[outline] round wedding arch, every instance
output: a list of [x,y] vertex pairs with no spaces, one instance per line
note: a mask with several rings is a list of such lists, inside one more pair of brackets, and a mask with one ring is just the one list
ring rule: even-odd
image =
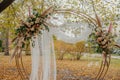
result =
[[[95,11],[95,18],[93,18],[90,16],[81,12],[74,10],[56,10],[52,7],[51,7],[46,10],[40,15],[38,12],[34,11],[32,15],[29,16],[26,22],[22,21],[21,20],[21,24],[16,31],[17,36],[13,39],[13,41],[16,45],[15,50],[11,58],[12,60],[15,56],[16,65],[18,69],[19,75],[20,75],[22,80],[28,79],[33,80],[56,80],[56,63],[54,51],[54,46],[53,42],[52,35],[54,35],[58,36],[63,40],[69,41],[68,40],[72,38],[70,38],[62,37],[58,35],[61,34],[61,33],[58,26],[57,27],[49,22],[51,14],[58,13],[67,13],[71,14],[76,15],[79,17],[81,17],[86,20],[94,26],[95,33],[96,39],[95,39],[97,43],[102,49],[102,55],[103,59],[101,63],[101,66],[99,70],[97,75],[96,75],[95,79],[98,80],[101,78],[103,79],[108,70],[110,63],[111,58],[110,53],[110,49],[109,44],[111,44],[110,37],[111,39],[111,34],[110,36],[111,30],[111,26],[113,25],[110,25],[108,32],[104,33],[104,31],[102,29],[102,25],[100,20],[98,16]],[[31,43],[32,62],[32,69],[30,77],[28,75],[25,69],[22,61],[22,57],[21,55],[23,46],[26,44],[26,41],[30,41]],[[73,38],[74,39],[73,42],[76,42],[82,38]]]

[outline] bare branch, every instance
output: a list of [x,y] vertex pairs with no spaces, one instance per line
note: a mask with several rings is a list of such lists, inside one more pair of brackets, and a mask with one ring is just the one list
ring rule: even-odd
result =
[[13,3],[15,0],[3,0],[0,4],[0,13]]

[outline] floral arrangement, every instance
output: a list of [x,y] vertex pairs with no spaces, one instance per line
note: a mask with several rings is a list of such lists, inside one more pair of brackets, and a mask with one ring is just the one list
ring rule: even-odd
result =
[[115,43],[113,38],[114,36],[112,34],[112,24],[111,22],[108,30],[103,30],[103,28],[100,20],[98,16],[97,15],[96,13],[96,17],[97,27],[95,29],[95,34],[94,32],[95,36],[95,41],[98,45],[99,49],[100,48],[102,55],[102,59],[103,57],[102,61],[101,66],[97,75],[96,78],[98,80],[101,78],[104,79],[105,76],[109,68],[111,60],[111,55],[112,51],[111,51],[114,46],[115,48],[115,46],[120,48],[120,46],[116,44]]
[[111,50],[112,46],[111,46],[113,41],[113,37],[111,32],[112,28],[112,24],[110,24],[108,31],[104,30],[103,31],[101,27],[97,27],[95,31],[95,39],[96,43],[100,46],[98,47],[101,48],[104,59],[104,65],[106,62],[108,66],[107,58],[106,58],[108,53],[109,55],[111,52]]
[[32,37],[34,37],[39,34],[42,34],[42,31],[45,30],[49,31],[49,28],[46,22],[46,20],[51,13],[52,13],[53,9],[51,6],[50,8],[49,8],[40,15],[39,12],[38,12],[35,10],[34,9],[32,15],[29,15],[29,16],[26,21],[27,22],[25,22],[21,20],[21,24],[20,25],[15,31],[16,36],[13,40],[12,42],[14,42],[16,46],[15,49],[14,54],[13,52],[12,59],[15,55],[15,54],[19,53],[19,56],[21,54],[22,50],[22,49],[26,43],[26,41],[32,40]]
[[[112,41],[112,37],[111,32],[112,25],[111,24],[108,31],[102,30],[102,28],[97,28],[95,33],[96,37],[96,41],[100,47],[100,49],[101,47],[104,52],[109,46]],[[108,53],[107,52],[107,54],[108,54]]]

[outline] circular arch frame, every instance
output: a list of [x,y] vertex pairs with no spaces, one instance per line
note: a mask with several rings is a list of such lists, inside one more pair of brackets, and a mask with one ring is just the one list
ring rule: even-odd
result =
[[[99,22],[98,24],[99,20],[97,16],[97,13],[96,15],[95,13],[96,17],[95,19],[88,15],[78,11],[72,10],[50,10],[53,8],[49,8],[45,15],[47,14],[54,13],[52,14],[57,13],[66,13],[73,14],[79,17],[81,17],[91,23],[96,27],[99,27]],[[27,72],[24,67],[22,59],[22,57],[19,57],[22,55],[20,53],[22,52],[18,53],[15,55],[15,57],[16,65],[18,70],[18,74],[19,73],[22,80],[26,79],[29,80],[29,78],[27,74]],[[108,70],[110,63],[111,59],[110,54],[108,60],[109,58],[108,62],[109,60],[108,66],[106,66],[105,63],[104,65],[102,60],[101,66],[99,70],[97,75],[96,75],[95,79],[98,80],[101,78],[103,79],[105,76]],[[47,25],[52,26],[54,25],[48,24],[50,23],[45,22]],[[107,67],[106,70],[105,71],[105,67]]]

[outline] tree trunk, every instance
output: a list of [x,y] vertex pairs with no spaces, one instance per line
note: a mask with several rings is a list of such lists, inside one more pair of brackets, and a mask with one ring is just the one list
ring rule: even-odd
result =
[[10,5],[16,0],[3,0],[0,4],[0,13]]
[[9,29],[6,29],[6,33],[5,46],[5,54],[3,55],[9,55]]
[[25,55],[27,56],[31,55],[30,50],[30,44],[29,40],[26,44],[25,49]]
[[60,52],[59,60],[63,60],[64,55],[63,51],[61,54]]
[[77,60],[80,60],[81,56],[81,53],[78,53],[77,56]]

